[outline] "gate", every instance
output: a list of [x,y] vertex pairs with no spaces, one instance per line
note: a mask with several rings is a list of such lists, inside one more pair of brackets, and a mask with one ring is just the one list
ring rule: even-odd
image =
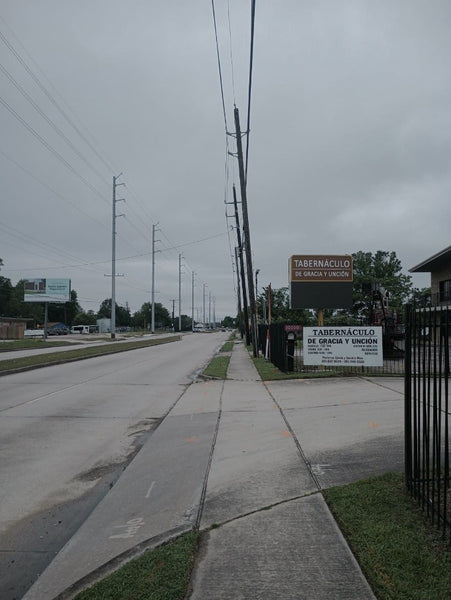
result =
[[450,420],[449,393],[451,317],[451,307],[427,307],[419,308],[409,304],[406,309],[405,397],[405,465],[406,485],[412,495],[435,525],[451,538],[451,511],[449,437]]

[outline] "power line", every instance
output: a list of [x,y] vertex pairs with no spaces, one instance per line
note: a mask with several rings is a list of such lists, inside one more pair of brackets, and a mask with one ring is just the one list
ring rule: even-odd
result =
[[44,139],[39,133],[16,112],[4,99],[0,97],[0,102],[10,113],[17,120],[52,154],[63,164],[65,165],[67,169],[83,182],[90,190],[106,203],[108,203],[101,193],[84,178],[67,160]]
[[252,0],[251,11],[251,29],[250,52],[249,71],[248,94],[247,121],[247,134],[246,147],[245,170],[245,178],[247,182],[248,160],[249,149],[250,127],[251,98],[252,86],[253,60],[254,52],[254,43],[255,21],[255,0]]
[[[78,127],[60,105],[48,89],[44,85],[9,41],[4,34],[0,30],[0,37],[4,43],[40,89],[52,104],[83,140],[109,171],[114,171],[115,169],[100,154],[89,140]],[[5,24],[7,22],[1,17],[0,17]],[[14,32],[13,35],[18,39]],[[13,30],[8,26],[11,32]],[[33,61],[35,65],[37,64]]]
[[231,72],[231,76],[233,96],[233,101],[234,105],[236,104],[235,81],[234,70],[234,66],[232,44],[232,32],[230,14],[230,0],[228,0],[227,7],[228,20],[229,40],[230,54]]
[[76,203],[65,197],[58,192],[45,182],[35,175],[25,167],[8,155],[2,150],[0,148],[0,154],[9,161],[37,182],[42,186],[48,190],[58,198],[70,204],[71,206],[84,215],[95,222],[103,228],[107,230],[105,223],[99,220],[95,216],[90,215],[86,212]]
[[0,63],[0,69],[8,79],[16,88],[20,93],[33,107],[38,113],[66,143],[75,154],[105,183],[106,182],[103,175],[94,167],[90,161],[89,162],[64,133],[44,112],[28,93],[14,78],[4,66]]
[[218,68],[219,75],[221,96],[222,101],[223,115],[226,134],[228,130],[225,103],[223,82],[221,65],[218,36],[216,18],[215,5],[214,0],[212,0],[212,9],[214,29],[215,34],[216,48]]

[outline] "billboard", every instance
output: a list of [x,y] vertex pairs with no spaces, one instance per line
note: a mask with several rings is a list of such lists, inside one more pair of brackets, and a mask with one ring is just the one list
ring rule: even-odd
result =
[[24,302],[39,302],[62,303],[70,301],[71,285],[71,279],[47,279],[41,278],[39,279],[33,279],[25,280],[24,285]]
[[291,308],[299,309],[303,308],[312,309],[322,309],[331,308],[335,309],[352,307],[353,283],[353,260],[351,255],[293,255],[289,260],[290,298]]

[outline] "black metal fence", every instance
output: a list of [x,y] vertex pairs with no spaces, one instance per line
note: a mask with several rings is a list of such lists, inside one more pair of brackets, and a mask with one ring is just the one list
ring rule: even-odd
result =
[[379,367],[337,366],[330,366],[324,365],[318,366],[304,365],[302,341],[302,327],[287,323],[275,323],[275,324],[259,326],[259,348],[262,355],[267,357],[273,364],[283,372],[304,374],[327,373],[341,375],[404,375],[404,362],[405,340],[397,336],[384,336],[384,352],[383,365]]
[[408,305],[406,313],[405,422],[405,463],[406,483],[409,490],[435,525],[451,538],[451,506],[449,436],[450,420],[449,397],[451,311],[449,307],[438,307],[418,308]]

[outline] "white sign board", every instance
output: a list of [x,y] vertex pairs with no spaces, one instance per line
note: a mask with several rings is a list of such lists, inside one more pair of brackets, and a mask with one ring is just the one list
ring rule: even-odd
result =
[[366,366],[375,367],[383,365],[382,326],[319,326],[317,327],[303,327],[303,356],[305,365],[346,366]]
[[39,302],[64,303],[71,300],[71,279],[47,279],[41,278],[37,279],[25,280],[24,285],[24,302]]

